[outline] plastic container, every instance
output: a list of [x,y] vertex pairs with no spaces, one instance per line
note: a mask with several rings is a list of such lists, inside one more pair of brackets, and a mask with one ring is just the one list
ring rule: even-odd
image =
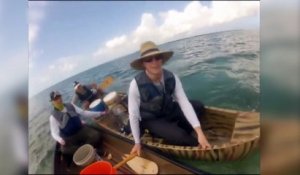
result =
[[86,144],[77,149],[73,156],[73,160],[76,165],[81,166],[86,166],[92,163],[97,161],[99,156],[97,154],[93,146],[89,144]]
[[81,169],[80,175],[89,174],[115,174],[117,173],[116,169],[112,167],[111,163],[106,161],[98,161],[96,162],[95,162],[86,167],[82,170]]
[[108,93],[103,99],[103,100],[105,103],[105,104],[109,106],[115,104],[115,103],[119,103],[120,101],[120,99],[117,92],[115,91]]

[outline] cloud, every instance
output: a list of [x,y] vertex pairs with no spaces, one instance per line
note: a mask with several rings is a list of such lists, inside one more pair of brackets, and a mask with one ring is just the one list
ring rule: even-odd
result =
[[[240,1],[236,2],[232,1],[213,1],[210,7],[204,5],[198,1],[192,1],[181,11],[175,10],[171,10],[164,12],[160,12],[157,17],[150,13],[146,13],[142,14],[140,24],[131,32],[107,41],[98,49],[93,54],[94,58],[105,62],[137,50],[142,42],[148,40],[152,40],[159,44],[184,37],[188,37],[193,34],[202,34],[198,32],[208,30],[217,30],[221,25],[235,21],[245,17],[257,16],[259,19],[259,1],[254,1],[246,2]],[[157,22],[161,20],[161,24]]]
[[32,49],[33,44],[37,37],[39,30],[39,26],[35,24],[29,24],[28,38],[29,44],[31,47]]
[[127,35],[122,35],[121,37],[117,37],[109,41],[105,44],[107,48],[112,48],[122,46],[123,43],[126,42],[127,37],[125,36]]
[[45,7],[46,7],[48,3],[45,1],[43,1],[33,2],[32,1],[27,4],[29,4],[28,17],[28,31],[29,51],[29,58],[30,62],[29,64],[29,68],[33,68],[35,64],[34,63],[34,58],[35,58],[42,52],[38,50],[37,50],[35,46],[37,40],[40,32],[41,26],[41,24],[45,17]]
[[141,18],[141,22],[139,26],[133,31],[132,36],[131,34],[133,40],[131,40],[135,45],[140,43],[142,39],[143,40],[150,39],[150,38],[154,39],[158,39],[159,32],[158,28],[159,26],[157,25],[155,17],[152,14],[148,13],[144,13]]
[[[244,2],[242,1],[237,2],[231,1],[226,2],[216,1],[212,2],[211,6],[206,6],[198,1],[192,1],[182,10],[180,11],[172,9],[155,15],[150,13],[145,13],[141,15],[140,22],[131,32],[116,36],[111,39],[101,43],[99,48],[89,55],[73,56],[64,57],[59,59],[50,65],[45,72],[33,77],[31,82],[35,84],[34,88],[41,88],[46,87],[92,67],[112,60],[138,50],[141,43],[147,40],[151,40],[159,44],[178,39],[198,34],[206,30],[212,32],[222,29],[220,26],[228,24],[246,17],[255,17],[259,18],[259,1]],[[42,10],[45,6],[38,6],[35,11],[32,12],[30,20],[31,40],[31,45],[37,39],[40,28],[40,24],[44,17]],[[39,51],[31,52],[32,57],[36,54],[41,54]],[[34,67],[34,62],[30,61],[30,65]],[[35,8],[29,10],[31,11]]]
[[[114,57],[119,57],[129,53],[133,51],[132,47],[129,45],[127,44],[131,42],[129,41],[127,36],[126,35],[122,35],[114,38],[106,42],[103,47],[101,47],[91,55],[92,58],[95,63],[94,65],[98,65],[112,60],[110,59]],[[119,51],[115,52],[115,50],[117,47]]]
[[259,13],[259,2],[251,1],[246,2],[241,1],[237,2],[229,1],[222,1],[218,2],[214,1],[213,3],[212,1],[212,15],[210,21],[212,25],[222,23],[228,22],[242,17],[254,15]]
[[[92,57],[95,62],[96,65],[110,61],[112,56],[117,57],[121,56],[128,53],[128,49],[131,47],[126,44],[129,43],[128,38],[126,35],[122,35],[114,38],[110,40],[105,43],[104,47],[101,47],[96,51],[92,54]],[[117,53],[113,52],[115,51],[115,48],[119,48]]]
[[48,67],[50,71],[51,70],[52,70],[56,68],[56,66],[55,65],[51,65]]
[[40,1],[38,2],[29,2],[29,8],[28,12],[29,14],[28,18],[29,28],[29,45],[32,47],[37,38],[40,30],[40,27],[41,23],[45,16],[45,12],[44,10],[47,4],[48,3],[44,1]]
[[163,37],[166,40],[173,37],[173,36],[186,32],[197,29],[204,26],[207,26],[209,22],[209,18],[206,17],[212,15],[211,9],[210,11],[207,6],[203,6],[201,3],[197,2],[190,2],[182,12],[174,10],[171,10],[167,12],[162,12],[160,15],[164,22],[160,27],[160,30]]
[[56,59],[53,63],[48,66],[44,71],[37,74],[31,71],[33,71],[34,70],[29,70],[30,76],[29,82],[30,84],[34,84],[34,86],[30,86],[29,91],[29,96],[31,97],[37,93],[42,89],[46,88],[59,82],[74,75],[86,70],[87,67],[90,67],[95,66],[94,62],[90,61],[89,57],[81,55],[75,55],[73,56],[67,56]]

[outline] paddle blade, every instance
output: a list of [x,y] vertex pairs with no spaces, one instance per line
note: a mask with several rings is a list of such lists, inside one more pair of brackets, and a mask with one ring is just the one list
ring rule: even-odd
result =
[[114,82],[114,78],[112,76],[108,76],[102,81],[103,82],[99,84],[99,88],[103,89],[102,90],[107,88]]
[[127,162],[127,165],[138,174],[158,174],[158,165],[154,162],[144,158],[137,156]]

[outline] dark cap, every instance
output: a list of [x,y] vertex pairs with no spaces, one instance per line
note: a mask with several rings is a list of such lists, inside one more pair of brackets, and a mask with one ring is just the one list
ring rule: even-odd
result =
[[52,91],[50,94],[50,101],[52,101],[57,97],[61,96],[61,94],[57,91]]
[[74,87],[79,84],[81,84],[77,81],[74,81],[73,85]]
[[80,85],[81,84],[77,81],[74,81],[73,85],[75,90],[77,90],[77,89]]

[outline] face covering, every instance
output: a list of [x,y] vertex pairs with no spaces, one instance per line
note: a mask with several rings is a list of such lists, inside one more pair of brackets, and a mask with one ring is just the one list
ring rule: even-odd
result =
[[63,103],[57,103],[53,102],[54,107],[60,111],[62,111],[64,107]]

